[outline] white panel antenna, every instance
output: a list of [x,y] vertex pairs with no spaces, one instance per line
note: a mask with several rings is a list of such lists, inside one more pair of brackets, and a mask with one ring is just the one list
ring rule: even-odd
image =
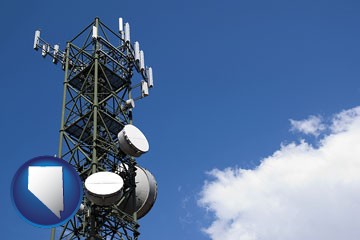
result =
[[145,97],[149,95],[149,91],[147,82],[143,80],[141,82],[141,89],[142,97]]
[[128,110],[133,110],[131,109],[135,108],[135,101],[133,99],[130,99],[126,100],[124,105],[121,106],[121,110],[123,111]]
[[92,31],[92,38],[94,39],[98,38],[98,31],[96,26],[93,26]]
[[126,106],[129,110],[129,108],[133,109],[135,107],[135,103],[133,99],[130,99],[126,100],[125,104],[126,102]]
[[44,44],[42,47],[42,55],[44,58],[47,54],[49,48],[47,44]]
[[56,64],[57,64],[57,60],[58,62],[57,58],[59,50],[59,45],[54,45],[53,59],[53,63]]
[[153,72],[151,67],[149,67],[149,69],[148,67],[146,71],[147,75],[146,73],[148,80],[147,78],[148,83],[148,87],[151,88],[153,87]]
[[144,53],[141,49],[140,54],[140,69],[142,72],[145,68],[145,66]]
[[123,18],[120,17],[119,20],[119,32],[122,33],[124,29],[122,28],[124,27],[123,24]]
[[129,23],[125,23],[124,30],[125,28],[125,42],[130,42],[130,27]]
[[38,30],[36,30],[35,33],[34,42],[34,46],[32,47],[36,50],[38,50],[38,47],[40,35],[40,31]]
[[134,56],[136,61],[139,62],[140,60],[140,48],[139,43],[137,40],[134,44]]

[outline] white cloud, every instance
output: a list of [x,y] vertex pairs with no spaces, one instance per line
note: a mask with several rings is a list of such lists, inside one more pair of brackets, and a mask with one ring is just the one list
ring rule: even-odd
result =
[[303,132],[301,133],[317,136],[319,135],[321,131],[325,130],[325,126],[322,122],[321,118],[318,116],[311,116],[307,119],[298,121],[299,120],[296,120],[290,119],[291,127],[292,125],[291,130],[294,131]]
[[358,240],[360,235],[360,107],[336,114],[330,126],[331,133],[319,140],[318,147],[314,147],[306,142],[294,143],[283,146],[271,156],[264,159],[256,169],[250,170],[235,168],[228,168],[224,170],[213,170],[209,174],[214,178],[204,184],[198,204],[214,214],[214,218],[211,224],[203,231],[213,240],[335,240]]

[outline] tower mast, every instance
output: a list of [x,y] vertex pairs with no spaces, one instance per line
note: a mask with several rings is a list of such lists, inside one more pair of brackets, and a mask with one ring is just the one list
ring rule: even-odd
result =
[[[147,206],[141,214],[140,218],[149,211],[156,198],[157,188],[155,180],[149,172],[137,165],[136,157],[140,156],[142,152],[133,145],[129,144],[141,153],[129,154],[119,143],[120,136],[119,132],[124,132],[125,126],[132,125],[132,112],[136,101],[149,95],[149,90],[153,85],[152,69],[144,65],[144,53],[140,50],[138,41],[133,44],[130,41],[130,27],[128,23],[122,24],[122,18],[119,19],[119,31],[115,32],[101,22],[99,18],[95,18],[93,22],[67,43],[64,51],[60,50],[58,45],[51,46],[40,37],[40,31],[35,31],[34,50],[40,50],[43,57],[50,55],[55,64],[59,63],[65,72],[58,156],[73,165],[84,183],[91,175],[101,172],[109,172],[117,174],[123,179],[124,186],[121,192],[121,199],[111,203],[101,204],[94,202],[88,197],[84,197],[80,208],[76,215],[60,228],[53,228],[51,232],[51,240],[72,239],[119,239],[137,240],[139,235],[138,227],[139,203],[135,192],[139,186],[135,179],[141,169],[148,176],[152,177],[153,181],[145,184],[150,184],[153,190],[152,199],[143,199]],[[136,73],[142,80],[134,84],[132,80]],[[108,196],[96,196],[103,199]]]

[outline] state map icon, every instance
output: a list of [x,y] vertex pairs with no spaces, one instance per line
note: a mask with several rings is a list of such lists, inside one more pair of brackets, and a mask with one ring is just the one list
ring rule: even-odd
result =
[[29,160],[20,167],[13,178],[11,189],[13,203],[22,217],[29,222],[34,225],[42,227],[51,227],[58,226],[66,222],[78,211],[83,195],[81,178],[72,166],[62,159],[50,156],[43,156]]

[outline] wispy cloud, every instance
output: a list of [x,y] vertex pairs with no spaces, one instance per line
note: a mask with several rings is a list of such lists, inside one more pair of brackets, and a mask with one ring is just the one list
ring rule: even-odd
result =
[[325,130],[325,124],[322,123],[322,121],[321,117],[317,116],[310,116],[310,117],[304,120],[296,120],[290,119],[291,127],[291,131],[297,131],[306,134],[317,136],[324,130]]
[[[305,141],[285,145],[268,157],[255,169],[249,170],[238,168],[229,168],[222,170],[215,169],[208,174],[213,178],[204,184],[198,204],[214,214],[213,222],[203,231],[213,240],[305,240],[317,240],[321,239],[332,240],[358,240],[360,235],[360,121],[360,107],[338,113],[331,121],[329,134],[319,139],[315,147]],[[312,134],[321,130],[321,121],[316,117],[310,117],[307,121],[312,124],[298,124],[297,128]]]

